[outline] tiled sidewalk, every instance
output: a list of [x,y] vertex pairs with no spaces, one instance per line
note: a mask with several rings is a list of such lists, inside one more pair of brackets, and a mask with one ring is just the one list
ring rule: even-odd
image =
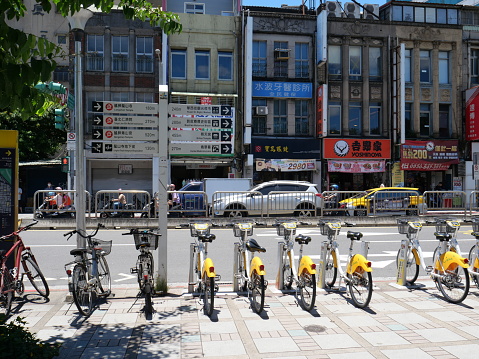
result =
[[473,358],[479,354],[479,290],[474,287],[465,302],[457,306],[444,301],[432,283],[425,279],[418,279],[424,286],[415,289],[399,287],[388,281],[376,282],[370,307],[364,310],[357,309],[351,303],[346,293],[319,291],[315,310],[307,312],[300,308],[294,295],[277,291],[271,282],[267,292],[265,310],[260,317],[251,311],[248,298],[236,294],[223,287],[215,299],[215,310],[211,319],[204,315],[198,298],[185,293],[182,287],[171,289],[171,296],[154,298],[155,314],[146,319],[142,311],[143,299],[136,300],[137,288],[113,288],[114,296],[101,305],[89,318],[79,317],[74,304],[65,303],[66,291],[52,291],[50,302],[44,303],[31,293],[26,296],[29,301],[17,300],[14,304],[15,314],[26,318],[29,328],[41,339],[51,341],[59,340],[63,342],[60,358],[231,358],[328,358],[335,359],[350,358],[415,358]]

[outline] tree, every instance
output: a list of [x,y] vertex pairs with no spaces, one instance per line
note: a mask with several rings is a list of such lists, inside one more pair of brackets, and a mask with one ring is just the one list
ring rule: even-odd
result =
[[[61,49],[45,39],[10,27],[5,20],[19,19],[24,16],[26,8],[22,0],[1,0],[0,5],[0,111],[13,111],[18,110],[24,120],[34,114],[41,114],[47,110],[51,96],[41,92],[33,87],[39,82],[45,82],[51,79],[52,74],[56,66],[55,58],[60,55]],[[104,12],[108,14],[116,3],[122,9],[126,18],[147,21],[154,26],[161,27],[166,34],[181,32],[182,27],[177,14],[162,11],[146,0],[122,0],[118,2],[113,0],[39,0],[38,2],[46,12],[50,12],[52,8],[52,3],[56,5],[56,9],[64,16],[70,15],[79,11],[81,7],[94,6]]]

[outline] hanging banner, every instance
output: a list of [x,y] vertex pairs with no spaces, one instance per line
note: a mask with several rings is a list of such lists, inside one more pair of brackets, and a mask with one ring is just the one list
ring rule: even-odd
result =
[[400,169],[400,164],[399,162],[395,162],[392,167],[392,174],[391,172],[392,177],[391,179],[393,188],[394,187],[404,187],[404,171]]
[[316,170],[316,160],[314,159],[257,159],[256,162],[256,171],[269,172],[274,172],[278,171],[285,172],[310,171]]
[[[478,140],[479,138],[479,85],[470,89],[466,90],[465,96],[466,104],[466,140],[471,141]],[[478,113],[478,119],[475,118],[476,112]],[[474,111],[476,106],[478,107],[478,111]]]
[[357,173],[368,173],[385,172],[385,160],[360,160],[356,161],[346,160],[328,160],[328,171],[331,172]]
[[404,144],[401,147],[401,170],[418,171],[444,171],[448,169],[450,165],[459,163],[458,144],[458,140],[444,140],[422,141],[416,141],[406,140]]

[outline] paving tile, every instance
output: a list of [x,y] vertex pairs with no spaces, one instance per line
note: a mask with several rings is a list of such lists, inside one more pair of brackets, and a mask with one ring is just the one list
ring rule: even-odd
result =
[[368,333],[358,333],[372,345],[375,346],[398,345],[408,344],[410,343],[395,332],[372,332]]
[[386,350],[381,350],[381,351],[387,358],[392,359],[403,359],[407,358],[422,359],[430,359],[435,358],[422,350],[418,348],[414,348],[412,349],[408,349]]
[[223,321],[213,322],[209,321],[211,322],[204,322],[200,323],[200,330],[202,334],[216,334],[233,333],[237,333],[238,331],[235,322],[232,321],[228,322]]
[[245,323],[248,328],[249,331],[252,332],[258,331],[260,332],[275,331],[284,330],[284,328],[280,321],[276,319],[272,319],[266,320],[258,319],[256,320],[245,320]]
[[450,323],[453,322],[463,322],[471,320],[470,317],[466,316],[455,311],[447,311],[429,312],[428,310],[427,314],[436,318],[437,319]]
[[408,312],[410,313],[392,314],[388,314],[387,316],[392,319],[401,324],[422,323],[426,323],[430,322],[430,320],[424,317],[419,314],[412,312]]
[[101,320],[101,324],[120,324],[133,323],[137,322],[138,314],[134,313],[114,314],[110,314],[108,313],[104,315],[104,316]]
[[382,324],[369,315],[362,315],[360,316],[340,316],[339,319],[341,319],[344,323],[350,327],[354,327],[373,326],[379,326]]
[[376,359],[373,355],[366,351],[355,351],[352,355],[352,353],[329,354],[328,353],[328,357],[331,359],[351,359],[352,357],[364,359]]
[[460,327],[462,326],[456,326],[456,328],[461,330],[477,338],[479,338],[479,325],[476,325],[472,326],[466,326]]
[[317,325],[322,326],[326,328],[338,328],[337,324],[327,317],[303,317],[301,318],[296,318],[296,320],[303,328],[310,325]]
[[203,342],[203,352],[205,357],[212,357],[210,356],[219,357],[227,357],[245,355],[246,353],[242,340],[232,340],[228,341],[219,341]]
[[104,359],[123,359],[126,353],[127,348],[126,347],[106,347],[86,348],[81,356],[81,359],[101,358]]
[[257,349],[258,349],[259,353],[272,353],[280,351],[281,352],[294,352],[300,350],[292,338],[284,337],[279,338],[265,338],[253,339]]
[[324,305],[325,309],[326,308],[333,313],[338,314],[343,313],[341,314],[355,313],[359,313],[363,311],[351,304],[343,304],[345,301],[343,298],[342,304],[333,305]]
[[435,343],[443,343],[453,341],[467,340],[463,337],[445,328],[434,328],[432,329],[417,329],[413,331],[415,332],[423,337],[429,341]]
[[459,359],[469,359],[474,356],[470,354],[473,353],[478,353],[479,351],[479,344],[465,344],[467,345],[447,346],[440,347],[453,355]]
[[181,348],[180,343],[149,343],[140,346],[136,358],[139,359],[164,358],[172,359],[181,358]]
[[[399,312],[408,310],[404,307],[396,303],[391,302],[387,302],[377,303],[374,301],[370,303],[369,307],[373,310],[379,313],[390,312]],[[373,295],[376,296],[376,293]],[[376,299],[375,297],[373,298]]]
[[418,295],[415,294],[408,291],[408,290],[405,286],[403,290],[391,291],[384,291],[381,293],[397,299],[402,299],[406,298],[414,300],[414,299],[418,298]]
[[443,308],[443,306],[436,302],[429,300],[424,300],[420,301],[409,301],[406,303],[416,309],[421,310],[435,309],[439,309]]
[[334,349],[347,348],[351,348],[362,347],[352,338],[346,334],[331,334],[329,335],[316,335],[312,337],[316,342],[322,349]]
[[94,334],[91,339],[94,340],[117,339],[120,338],[127,338],[131,336],[133,331],[133,328],[126,328],[119,326],[111,326],[107,327],[101,327],[97,328]]
[[63,328],[59,329],[45,329],[39,330],[36,334],[37,338],[43,341],[47,341],[51,342],[58,341],[63,341],[66,339],[74,337],[75,333],[76,333],[77,329],[70,329]]

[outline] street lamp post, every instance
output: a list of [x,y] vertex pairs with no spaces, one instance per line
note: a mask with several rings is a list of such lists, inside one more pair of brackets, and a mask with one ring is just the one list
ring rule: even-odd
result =
[[[93,15],[92,11],[82,8],[71,16],[67,17],[74,35],[75,47],[75,59],[74,63],[75,71],[74,84],[75,106],[74,111],[76,140],[75,155],[75,189],[76,229],[84,234],[86,229],[85,218],[86,209],[85,182],[85,175],[84,136],[82,80],[82,40],[86,23]],[[77,234],[77,248],[86,248],[86,240]]]

